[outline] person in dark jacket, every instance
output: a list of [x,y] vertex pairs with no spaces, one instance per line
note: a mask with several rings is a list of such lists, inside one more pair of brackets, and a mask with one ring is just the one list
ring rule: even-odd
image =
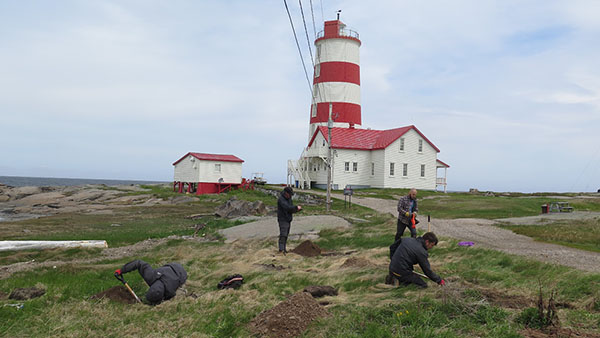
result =
[[292,201],[292,197],[294,193],[292,187],[285,187],[279,196],[277,204],[278,206],[277,212],[278,222],[280,232],[278,245],[279,247],[279,252],[285,254],[287,253],[286,246],[288,236],[290,229],[293,216],[292,214],[303,209],[300,205],[294,206]]
[[413,272],[413,266],[418,263],[427,277],[442,286],[445,286],[445,281],[432,271],[428,259],[428,252],[433,246],[437,245],[438,240],[434,233],[428,232],[421,237],[415,238],[404,238],[394,253],[389,266],[389,272],[399,281],[401,285],[406,285],[415,284],[423,289],[427,287],[426,282]]
[[148,284],[149,288],[146,294],[146,298],[150,304],[156,305],[160,303],[164,300],[168,300],[174,297],[178,288],[186,282],[187,278],[187,273],[180,263],[169,263],[157,269],[153,269],[149,264],[141,260],[135,260],[126,264],[120,269],[115,270],[115,274],[121,275],[136,270],[138,270],[144,281]]
[[395,236],[395,242],[398,241],[403,234],[406,228],[408,227],[411,233],[411,237],[416,237],[417,233],[416,228],[412,227],[411,221],[414,217],[416,221],[416,218],[418,210],[417,199],[417,190],[413,187],[409,192],[409,194],[400,198],[398,202],[397,210],[398,210],[397,232]]

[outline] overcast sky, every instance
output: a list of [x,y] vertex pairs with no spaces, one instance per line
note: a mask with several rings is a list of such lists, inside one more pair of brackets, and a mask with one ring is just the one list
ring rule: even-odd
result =
[[[285,183],[287,159],[297,159],[308,140],[310,93],[283,1],[166,1],[130,0],[108,1],[65,0],[61,1],[0,0],[0,176],[31,176],[154,180],[169,181],[174,177],[172,163],[190,151],[236,155],[244,160],[243,173],[246,178],[253,172],[264,172],[268,182]],[[597,191],[600,182],[600,1],[568,0],[494,1],[469,0],[441,1],[340,1],[318,0],[302,1],[311,45],[314,38],[313,14],[317,31],[341,9],[341,20],[361,35],[361,91],[363,127],[386,129],[415,124],[441,151],[437,157],[448,164],[449,190],[540,191]],[[297,0],[288,3],[305,60],[312,76],[306,36]]]

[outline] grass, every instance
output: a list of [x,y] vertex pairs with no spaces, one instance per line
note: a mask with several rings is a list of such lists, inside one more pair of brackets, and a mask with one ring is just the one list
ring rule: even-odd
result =
[[566,246],[589,251],[600,252],[600,218],[572,221],[562,221],[541,225],[503,225],[501,226],[516,233],[531,237],[538,241],[552,243]]
[[[5,305],[16,301],[0,299],[0,336],[207,336],[216,337],[251,336],[245,327],[255,316],[309,285],[331,285],[339,289],[339,296],[326,298],[331,317],[314,322],[302,337],[472,337],[518,337],[524,326],[517,320],[527,307],[508,307],[499,300],[512,297],[523,302],[535,302],[540,285],[546,293],[556,289],[556,301],[566,305],[558,309],[562,325],[589,334],[600,334],[600,275],[543,263],[490,250],[457,246],[456,240],[443,239],[430,253],[431,268],[449,281],[447,287],[442,289],[431,283],[427,290],[418,290],[412,287],[392,288],[382,284],[389,262],[388,247],[395,232],[395,218],[360,207],[344,210],[343,201],[334,200],[332,214],[344,217],[354,225],[351,229],[322,231],[317,244],[327,250],[341,251],[356,250],[352,256],[365,259],[372,264],[359,268],[341,268],[348,256],[329,256],[305,258],[296,255],[276,256],[274,240],[221,243],[202,243],[177,239],[167,241],[140,255],[105,260],[87,264],[75,263],[17,273],[0,281],[0,291],[7,293],[17,287],[39,286],[48,290],[43,297],[22,302],[25,306],[20,310]],[[275,203],[273,197],[256,191],[199,197],[197,202],[148,208],[135,207],[120,209],[113,215],[69,215],[12,223],[6,233],[25,237],[98,236],[104,231],[113,243],[125,245],[140,238],[190,232],[194,222],[207,221],[211,230],[231,226],[236,223],[209,218],[193,221],[184,218],[190,214],[203,213],[231,197]],[[175,299],[153,307],[142,305],[126,305],[105,300],[89,300],[90,296],[118,284],[111,272],[127,261],[140,258],[155,266],[172,261],[182,262],[188,272],[187,293],[198,297],[186,297],[181,290]],[[43,252],[4,253],[0,256],[1,264],[29,258],[68,260],[78,256],[93,257],[99,251],[70,249]],[[440,197],[448,203],[438,209],[461,218],[457,210],[479,214],[484,205],[489,205],[488,197],[478,196],[463,199]],[[245,285],[238,290],[217,291],[216,285],[223,277],[240,272],[245,278]],[[132,273],[125,276],[137,294],[142,297],[148,288],[139,275]],[[306,206],[306,213],[324,213],[324,206]],[[282,271],[266,270],[260,264],[273,264],[285,267]],[[33,232],[25,234],[19,233],[18,228],[25,225]],[[534,200],[517,196],[505,199]],[[109,227],[113,223],[120,223],[121,227]],[[504,205],[514,203],[501,200]]]

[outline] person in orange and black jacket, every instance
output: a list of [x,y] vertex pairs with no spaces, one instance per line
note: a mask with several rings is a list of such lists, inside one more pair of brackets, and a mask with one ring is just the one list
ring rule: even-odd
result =
[[411,237],[415,238],[417,234],[416,228],[413,227],[411,223],[413,216],[416,220],[418,210],[417,197],[417,190],[413,187],[408,194],[399,199],[397,209],[399,213],[398,217],[397,226],[397,232],[395,236],[395,242],[399,240],[402,236],[407,226],[411,233]]

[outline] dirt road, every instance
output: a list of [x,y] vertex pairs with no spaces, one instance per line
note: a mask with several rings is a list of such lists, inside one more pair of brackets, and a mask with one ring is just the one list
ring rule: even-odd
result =
[[[463,241],[472,241],[477,246],[494,249],[511,254],[514,254],[545,262],[558,264],[592,272],[600,273],[600,253],[590,252],[552,244],[537,242],[529,237],[513,233],[512,231],[493,226],[496,220],[476,219],[431,219],[431,230],[438,235],[450,237]],[[380,212],[387,212],[397,217],[397,201],[372,198],[364,198],[354,197],[353,202],[357,204],[371,208]],[[427,230],[427,224],[426,219],[416,226],[421,230]],[[515,223],[515,219],[511,217],[510,222]],[[588,217],[587,213],[584,217]]]

